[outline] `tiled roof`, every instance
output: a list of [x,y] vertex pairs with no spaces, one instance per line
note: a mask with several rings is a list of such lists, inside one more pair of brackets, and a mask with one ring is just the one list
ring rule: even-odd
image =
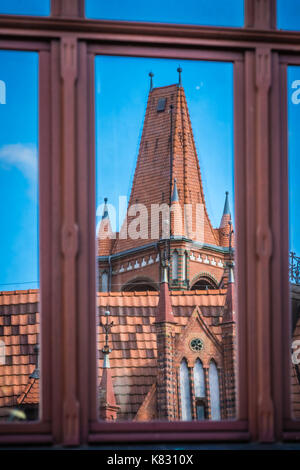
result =
[[[155,322],[159,297],[157,292],[133,292],[125,293],[117,292],[115,293],[98,293],[97,297],[98,313],[101,317],[108,306],[111,314],[110,318],[114,323],[109,339],[109,343],[112,349],[110,356],[110,362],[117,404],[121,406],[117,419],[133,419],[151,387],[156,382],[157,366],[157,351]],[[5,344],[6,360],[4,365],[0,365],[0,406],[15,406],[19,404],[31,404],[38,403],[39,391],[39,381],[30,377],[36,366],[36,355],[34,348],[38,341],[39,323],[39,316],[38,291],[31,290],[19,292],[8,292],[0,294],[0,338]],[[218,337],[219,328],[214,320],[222,314],[225,297],[225,290],[216,290],[215,291],[171,292],[172,308],[176,323],[175,332],[180,333],[187,322],[196,305],[201,306],[201,312]],[[104,337],[99,316],[98,323],[97,339],[99,355],[99,384],[102,374]]]
[[25,388],[24,392],[18,397],[17,402],[19,405],[37,405],[39,402],[39,379],[31,378],[30,377],[28,383]]
[[[0,366],[0,406],[12,406],[17,404],[18,397],[26,391],[30,381],[29,377],[35,369],[36,363],[36,354],[34,350],[35,346],[38,342],[39,324],[38,302],[39,298],[39,294],[38,290],[27,290],[23,291],[0,292],[0,341],[3,341],[5,345],[5,363]],[[37,384],[28,388],[29,397],[38,396],[38,391]]]
[[[114,322],[110,338],[110,346],[112,350],[110,354],[110,363],[117,403],[120,407],[117,419],[133,419],[146,397],[152,386],[156,382],[157,370],[157,354],[156,331],[155,323],[159,296],[154,292],[141,292],[119,293],[98,293],[97,299],[99,319],[98,326],[99,378],[102,374],[104,335],[99,323],[107,307],[110,312],[110,321]],[[170,295],[176,324],[175,333],[179,334],[186,325],[196,305],[201,306],[201,311],[204,317],[207,317],[208,321],[217,336],[219,335],[219,327],[214,325],[213,317],[219,316],[222,312],[225,299],[225,291],[219,290],[203,294],[203,291],[187,292],[174,292]]]

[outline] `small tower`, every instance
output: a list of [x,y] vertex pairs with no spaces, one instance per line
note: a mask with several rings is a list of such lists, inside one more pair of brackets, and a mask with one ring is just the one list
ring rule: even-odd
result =
[[235,346],[236,340],[235,313],[235,290],[234,281],[233,262],[228,262],[228,282],[227,291],[221,327],[222,331],[222,339],[224,355],[223,364],[225,388],[225,401],[223,409],[226,410],[226,415],[222,418],[234,418],[236,414],[236,408],[235,377],[236,373],[235,369],[236,357],[235,359],[236,350]]
[[162,277],[160,285],[159,303],[158,303],[156,320],[155,322],[157,338],[157,363],[158,367],[157,380],[157,419],[172,421],[176,419],[176,405],[175,401],[176,381],[176,377],[173,363],[175,354],[174,347],[174,338],[175,334],[174,330],[175,320],[173,315],[168,283],[168,260],[163,256],[162,265]]
[[114,390],[109,359],[109,355],[111,351],[109,347],[108,340],[108,336],[112,326],[113,326],[113,322],[109,322],[108,318],[110,313],[107,309],[105,313],[106,319],[106,323],[99,323],[103,328],[105,332],[105,343],[102,351],[104,355],[103,364],[103,371],[100,384],[100,416],[102,420],[109,421],[115,421],[117,418],[117,413],[120,407],[116,404],[116,400]]
[[229,204],[229,195],[228,191],[226,191],[225,196],[225,200],[223,214],[221,220],[219,229],[220,237],[220,242],[221,246],[229,247],[230,241],[232,241],[231,238],[232,233],[231,232],[231,216]]
[[149,72],[150,82],[150,93],[153,89],[153,80],[154,74],[151,72]]
[[107,203],[108,199],[104,197],[104,203],[103,214],[99,226],[97,234],[98,248],[98,255],[101,256],[106,255],[110,253],[115,238],[115,234],[112,229],[109,216],[108,207]]

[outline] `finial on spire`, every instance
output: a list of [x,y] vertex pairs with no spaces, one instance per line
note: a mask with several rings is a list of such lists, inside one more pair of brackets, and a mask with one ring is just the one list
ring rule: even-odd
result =
[[179,73],[179,80],[178,84],[180,88],[182,85],[181,72],[182,74],[182,68],[180,66],[177,68],[177,72]]
[[112,326],[113,322],[109,323],[109,319],[110,313],[107,306],[105,311],[106,323],[102,323],[100,320],[100,326],[102,326],[105,332],[105,342],[104,346],[102,350],[104,356],[103,361],[103,370],[99,389],[100,393],[100,417],[106,421],[115,421],[117,418],[117,413],[120,408],[117,404],[114,389],[112,378],[112,374],[110,366],[109,358],[109,354],[111,350],[108,343],[108,336]]
[[106,196],[104,199],[104,207],[103,212],[102,219],[104,219],[108,218],[109,214],[108,215],[108,210],[107,205],[108,199]]
[[111,351],[108,341],[108,336],[112,327],[114,323],[113,321],[109,323],[109,317],[110,313],[107,306],[105,313],[106,321],[106,323],[102,323],[102,321],[100,321],[100,326],[102,326],[105,332],[105,343],[103,348],[102,351],[104,355],[104,362],[106,365],[106,367],[109,367],[109,363],[108,356]]
[[227,190],[225,193],[225,202],[224,206],[223,215],[230,214],[229,201],[229,193]]
[[149,72],[150,82],[150,91],[152,91],[153,87],[153,79],[154,75],[153,72]]

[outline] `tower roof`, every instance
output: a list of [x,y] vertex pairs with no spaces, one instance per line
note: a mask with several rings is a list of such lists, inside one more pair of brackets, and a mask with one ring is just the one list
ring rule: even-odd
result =
[[112,249],[115,239],[115,234],[113,233],[110,221],[107,202],[108,202],[108,198],[104,198],[104,203],[102,217],[99,226],[97,234],[98,251],[98,255],[101,256],[109,255],[111,253]]
[[232,229],[231,216],[229,204],[229,194],[227,190],[225,194],[225,199],[224,208],[221,220],[219,229],[220,239],[220,244],[223,246],[228,246],[233,243],[233,234]]
[[229,192],[227,191],[226,190],[225,197],[225,202],[224,206],[223,215],[230,215],[229,199],[228,194],[229,196]]
[[[200,170],[185,93],[181,83],[162,87],[150,89],[142,134],[136,167],[129,202],[129,207],[137,202],[146,205],[148,213],[148,238],[154,240],[162,237],[151,237],[151,204],[170,204],[175,198],[179,202],[183,213],[185,204],[192,204],[194,222],[192,227],[185,227],[184,237],[193,238],[208,244],[219,245],[219,239],[211,225],[206,208]],[[114,243],[113,252],[115,253],[146,244],[145,238],[132,240],[123,236],[124,224],[121,230],[122,236]],[[202,204],[203,210],[203,229],[198,237],[190,236],[195,228],[195,222],[196,204]],[[127,226],[137,216],[127,216]],[[173,188],[174,179],[176,179],[176,187]]]

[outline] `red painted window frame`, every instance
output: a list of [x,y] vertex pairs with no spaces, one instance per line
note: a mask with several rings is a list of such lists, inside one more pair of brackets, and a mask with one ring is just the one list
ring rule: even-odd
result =
[[[42,417],[39,423],[0,424],[0,443],[57,443],[75,445],[86,443],[154,441],[252,441],[271,442],[299,439],[300,421],[290,420],[288,363],[289,332],[288,235],[287,225],[288,203],[286,108],[286,67],[288,63],[298,64],[300,55],[300,32],[276,31],[275,0],[245,0],[245,28],[225,28],[84,20],[84,0],[52,0],[52,18],[0,16],[0,48],[39,51],[39,89],[40,227],[42,382]],[[235,159],[239,308],[242,313],[239,324],[239,420],[217,423],[102,423],[98,422],[95,397],[97,381],[95,327],[95,242],[94,238],[95,190],[94,111],[94,57],[96,53],[204,60],[229,60],[235,63]]]

